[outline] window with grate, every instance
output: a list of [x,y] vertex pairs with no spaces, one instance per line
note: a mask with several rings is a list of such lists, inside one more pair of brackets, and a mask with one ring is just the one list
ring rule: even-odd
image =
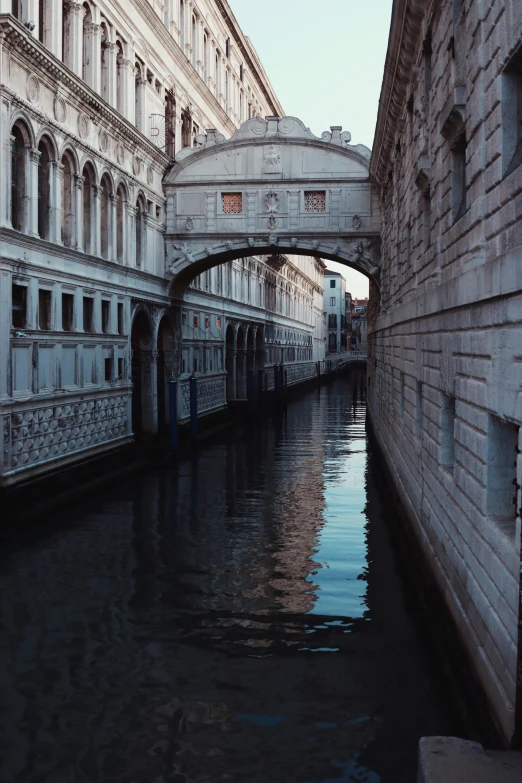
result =
[[223,193],[222,195],[223,213],[228,214],[242,214],[242,193]]
[[314,213],[326,211],[326,191],[305,191],[305,211]]

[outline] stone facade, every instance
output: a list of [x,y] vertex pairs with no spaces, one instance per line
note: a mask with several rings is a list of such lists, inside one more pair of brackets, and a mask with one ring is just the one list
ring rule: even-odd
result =
[[[239,28],[226,0],[99,2],[0,0],[0,166],[5,175],[0,178],[0,484],[7,485],[128,442],[137,428],[155,434],[168,418],[167,380],[173,373],[185,375],[179,387],[181,419],[190,373],[196,366],[200,377],[200,409],[203,413],[226,405],[226,334],[229,315],[245,344],[238,347],[243,361],[255,335],[257,361],[274,352],[274,361],[297,362],[311,374],[324,346],[319,300],[322,296],[321,267],[312,259],[290,259],[281,272],[258,258],[246,265],[237,261],[194,282],[173,308],[165,262],[166,203],[163,182],[176,154],[192,147],[205,127],[230,136],[244,120],[284,113],[252,46]],[[271,306],[249,296],[260,281],[275,296]],[[243,386],[234,395],[244,397]]]
[[383,230],[380,302],[374,285],[370,305],[369,405],[374,428],[399,491],[452,612],[506,743],[520,730],[521,688],[520,590],[522,460],[520,456],[522,413],[520,358],[522,347],[522,133],[522,4],[517,0],[464,0],[442,1],[395,0],[377,128],[370,170],[382,196]]

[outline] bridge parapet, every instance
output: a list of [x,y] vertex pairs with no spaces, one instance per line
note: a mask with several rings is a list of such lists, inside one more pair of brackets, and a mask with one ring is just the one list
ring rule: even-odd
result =
[[380,215],[378,199],[370,181],[368,172],[370,151],[362,145],[350,145],[350,134],[335,125],[319,139],[295,117],[250,118],[229,140],[211,129],[197,138],[199,146],[182,150],[164,183],[167,200],[167,273],[189,279],[219,263],[246,255],[304,254],[339,260],[378,280],[380,261],[379,251]]

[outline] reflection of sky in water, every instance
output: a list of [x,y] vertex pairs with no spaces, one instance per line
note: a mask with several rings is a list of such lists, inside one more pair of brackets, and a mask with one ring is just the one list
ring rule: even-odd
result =
[[306,580],[312,584],[315,595],[315,603],[311,613],[329,616],[362,617],[367,609],[365,598],[367,585],[366,580],[360,578],[367,568],[366,524],[367,520],[364,510],[366,502],[365,482],[366,452],[359,451],[360,442],[352,442],[355,448],[354,453],[337,454],[335,459],[326,461],[324,474],[325,496],[324,525],[318,536],[318,542],[313,561],[316,566]]

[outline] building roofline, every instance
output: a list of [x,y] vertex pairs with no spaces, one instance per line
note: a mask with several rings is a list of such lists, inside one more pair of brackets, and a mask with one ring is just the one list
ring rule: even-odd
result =
[[441,0],[433,0],[432,4],[424,0],[394,0],[393,5],[387,53],[385,63],[373,149],[370,165],[370,176],[377,183],[381,185],[385,182],[396,135],[399,127],[399,123],[407,97],[407,90],[410,82],[409,78],[417,55],[419,40],[421,36],[423,19],[428,12],[430,5],[438,5]]

